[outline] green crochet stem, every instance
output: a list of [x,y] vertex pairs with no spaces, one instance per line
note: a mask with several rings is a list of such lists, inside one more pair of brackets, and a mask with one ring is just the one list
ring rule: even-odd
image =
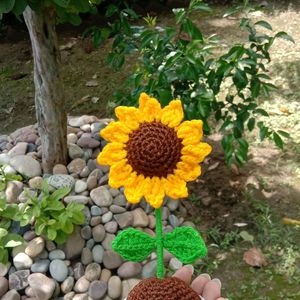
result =
[[157,209],[155,209],[156,221],[156,235],[157,255],[157,278],[162,279],[164,278],[164,268],[163,249],[163,243],[162,224],[162,211],[161,207]]

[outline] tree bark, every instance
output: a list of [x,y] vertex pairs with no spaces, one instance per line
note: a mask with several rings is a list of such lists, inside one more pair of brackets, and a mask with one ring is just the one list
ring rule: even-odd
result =
[[29,31],[32,47],[34,62],[35,105],[39,132],[41,138],[42,152],[42,165],[44,172],[52,174],[53,166],[58,163],[66,164],[67,160],[67,120],[64,94],[61,80],[59,74],[59,65],[60,57],[55,26],[55,12],[48,8],[38,11],[34,11],[28,6],[23,13],[25,21]]

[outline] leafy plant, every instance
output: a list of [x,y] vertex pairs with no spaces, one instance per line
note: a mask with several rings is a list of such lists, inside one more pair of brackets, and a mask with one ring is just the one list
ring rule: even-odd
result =
[[11,220],[18,221],[21,216],[19,208],[17,204],[7,204],[5,198],[1,196],[0,201],[0,262],[6,264],[8,261],[8,249],[13,248],[22,244],[24,239],[19,235],[14,233],[8,233],[11,225]]
[[21,175],[11,174],[5,172],[5,164],[4,166],[0,166],[0,192],[4,190],[5,190],[6,187],[8,182],[11,181],[20,181],[22,180],[22,176]]
[[74,230],[74,225],[84,224],[85,218],[83,212],[84,205],[74,202],[70,202],[66,207],[61,200],[63,198],[70,192],[70,188],[62,188],[50,194],[47,184],[44,184],[40,194],[36,194],[32,196],[28,195],[29,198],[21,209],[22,217],[20,223],[21,226],[25,226],[29,223],[33,223],[36,235],[45,235],[50,240],[54,240],[56,243],[61,244],[65,242],[67,238]]
[[[268,116],[267,112],[259,107],[257,99],[263,92],[267,98],[276,87],[270,82],[270,78],[267,72],[267,66],[270,61],[270,49],[275,39],[279,38],[294,41],[286,32],[279,32],[275,34],[262,34],[258,31],[259,27],[272,31],[271,25],[264,21],[252,22],[245,14],[240,21],[240,29],[248,32],[248,42],[235,44],[224,54],[217,57],[212,51],[219,46],[217,37],[212,35],[206,38],[193,21],[191,16],[197,11],[209,11],[209,7],[200,0],[192,0],[188,8],[173,9],[176,26],[163,28],[155,25],[156,19],[145,17],[146,26],[127,25],[115,35],[112,50],[108,56],[108,64],[118,70],[124,65],[126,55],[137,52],[138,64],[135,71],[126,82],[123,90],[116,93],[116,100],[114,104],[133,105],[137,104],[138,95],[143,91],[159,98],[165,106],[170,100],[180,97],[184,104],[185,115],[187,119],[200,118],[204,121],[204,131],[208,135],[215,126],[223,135],[222,145],[225,153],[225,158],[228,166],[235,160],[240,166],[247,161],[247,157],[249,145],[245,138],[245,130],[252,131],[256,126],[259,130],[261,140],[268,138],[272,139],[278,147],[283,148],[283,137],[290,137],[285,131],[274,132],[258,119],[259,115]],[[244,5],[238,8],[249,12],[248,1],[244,1]]]

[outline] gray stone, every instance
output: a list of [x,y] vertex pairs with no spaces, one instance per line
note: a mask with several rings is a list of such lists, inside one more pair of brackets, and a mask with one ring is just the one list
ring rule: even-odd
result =
[[102,245],[105,250],[112,250],[112,243],[116,236],[113,234],[107,233],[105,238],[102,242]]
[[16,144],[8,153],[9,156],[12,157],[19,155],[25,155],[27,150],[28,143],[24,142],[20,142]]
[[91,264],[87,265],[85,272],[85,278],[91,282],[95,280],[98,280],[100,276],[101,272],[101,266],[97,263],[89,263]]
[[94,247],[95,243],[95,242],[92,238],[88,240],[87,239],[86,246],[87,247],[90,249],[92,249]]
[[149,222],[148,217],[142,208],[136,208],[136,209],[132,211],[133,219],[132,227],[147,227]]
[[51,260],[45,259],[42,259],[38,260],[34,263],[33,264],[31,267],[31,271],[35,273],[44,273],[48,272],[50,261]]
[[172,214],[173,215],[168,216],[170,217],[168,218],[170,223],[173,228],[175,228],[179,226],[180,225],[180,221],[179,220],[176,216]]
[[67,140],[68,144],[76,144],[78,139],[76,134],[74,133],[69,133],[67,136]]
[[104,225],[104,227],[106,231],[106,232],[111,233],[112,233],[112,234],[117,232],[118,226],[117,222],[113,221],[111,221],[109,222]]
[[109,280],[112,274],[113,273],[109,270],[104,268],[101,273],[100,280],[101,281],[107,282],[107,284]]
[[65,294],[66,294],[72,291],[75,282],[74,277],[68,276],[70,277],[68,277],[62,282],[61,287],[61,291]]
[[30,271],[28,270],[21,270],[10,274],[9,277],[9,289],[21,290],[25,289],[28,285],[28,276],[30,275]]
[[14,266],[15,266],[17,270],[25,269],[29,269],[32,266],[33,262],[31,258],[26,254],[22,252],[18,253],[13,259]]
[[95,204],[101,207],[103,207],[101,206],[107,207],[111,205],[113,201],[113,199],[107,188],[103,186],[102,186],[92,190],[90,194],[91,198]]
[[93,258],[91,250],[89,248],[85,247],[86,248],[83,248],[81,255],[81,262],[85,265],[86,265],[90,264],[93,260]]
[[178,209],[179,205],[179,200],[175,200],[168,198],[167,202],[167,206],[171,212],[176,211]]
[[122,284],[121,279],[117,276],[113,276],[109,279],[108,284],[108,296],[112,298],[113,299],[119,299],[121,295],[122,291]]
[[64,252],[60,249],[57,249],[50,251],[49,256],[49,258],[51,261],[57,259],[64,260],[66,256]]
[[86,161],[80,158],[77,158],[73,160],[67,165],[68,172],[73,174],[80,174],[83,169],[86,165]]
[[83,276],[84,274],[84,267],[82,263],[80,262],[79,262],[75,264],[74,269],[74,276],[76,280],[77,280]]
[[114,269],[118,268],[122,263],[123,262],[121,256],[117,253],[112,250],[108,250],[104,252],[103,259],[103,263],[105,267],[106,268],[111,270]]
[[87,167],[89,166],[85,166],[79,175],[81,178],[85,178],[89,176],[90,172],[89,168]]
[[16,170],[22,175],[26,177],[31,178],[38,176],[40,176],[42,172],[41,168],[40,163],[31,157],[29,156],[23,155],[19,155],[14,157],[10,160],[10,163],[15,170]]
[[92,217],[90,221],[90,225],[93,227],[101,223],[101,216],[94,216],[96,217]]
[[30,275],[29,274],[28,281],[29,285],[33,290],[34,293],[37,300],[47,300],[51,298],[55,290],[55,281],[40,273],[34,273]]
[[119,195],[113,199],[113,204],[118,205],[116,206],[126,207],[127,203],[127,201],[124,195],[121,194]]
[[166,207],[162,207],[162,220],[164,221],[168,219],[170,212],[169,214],[169,209]]
[[62,249],[66,255],[66,259],[71,259],[69,260],[76,258],[80,256],[85,244],[85,240],[81,237],[80,231],[80,227],[78,226],[76,226],[73,232],[68,238],[66,242],[62,247]]
[[102,215],[102,223],[104,224],[112,220],[113,214],[111,211],[108,211],[108,212]]
[[102,242],[104,240],[105,236],[106,233],[103,225],[101,224],[99,224],[94,227],[93,226],[92,232],[93,240],[94,238],[95,242]]
[[88,293],[91,298],[96,300],[100,300],[106,294],[107,288],[107,283],[102,281],[96,280],[92,282],[89,288],[89,289]]
[[85,181],[81,180],[77,180],[75,184],[75,193],[80,193],[86,190],[87,188],[87,183]]
[[16,290],[11,290],[7,292],[1,299],[2,300],[20,300],[21,298],[19,294]]
[[45,242],[43,238],[41,237],[37,237],[33,239],[28,243],[26,248],[25,249],[25,253],[31,257],[31,258],[35,258],[36,257],[43,251],[45,246]]
[[1,298],[8,290],[9,284],[8,285],[8,280],[4,277],[0,277],[0,300]]
[[122,213],[126,211],[126,208],[113,204],[114,205],[111,205],[109,209],[110,209],[110,211],[114,214],[118,214]]
[[[32,230],[25,232],[23,236],[24,240],[28,242],[32,240],[36,237],[36,233]],[[24,248],[25,253],[26,252],[25,250],[27,246]],[[26,254],[30,255],[27,253],[26,253]]]
[[75,284],[73,289],[75,292],[82,293],[87,292],[89,288],[90,284],[90,282],[84,277],[82,277],[78,279]]
[[67,204],[73,202],[75,202],[79,204],[84,204],[84,205],[88,204],[90,198],[86,196],[80,195],[72,195],[68,196],[64,198],[64,202]]
[[143,279],[146,278],[155,277],[157,270],[157,261],[155,260],[151,260],[151,261],[147,263],[143,266],[141,275]]
[[94,262],[98,263],[102,263],[103,259],[104,252],[104,248],[100,245],[95,245],[92,250],[92,253]]
[[92,205],[91,208],[91,215],[94,216],[99,216],[103,213],[102,212],[101,208],[95,205]]
[[53,169],[53,175],[67,175],[68,173],[66,166],[61,164],[58,164],[54,166]]
[[50,176],[47,180],[48,184],[57,189],[65,188],[66,187],[72,189],[75,183],[75,179],[72,176],[68,175],[64,175],[60,174],[58,175],[54,175]]
[[69,156],[71,159],[82,158],[84,154],[84,152],[78,145],[71,143],[69,144],[68,145],[68,150]]
[[43,182],[43,178],[39,176],[38,176],[36,177],[35,177],[31,179],[30,179],[28,183],[30,188],[35,189],[41,189]]
[[97,122],[98,118],[94,116],[85,115],[78,117],[68,117],[68,124],[73,127],[79,127],[85,124],[90,124],[96,122]]
[[49,268],[50,273],[52,277],[53,278],[57,281],[59,282],[63,282],[66,278],[68,275],[68,269],[64,261],[58,259],[54,259],[56,260],[51,261]]
[[129,292],[141,281],[138,279],[133,279],[133,278],[131,279],[123,280],[122,283],[122,294],[121,299],[124,299],[128,296]]
[[132,278],[137,276],[141,273],[142,269],[142,267],[140,263],[132,262],[129,261],[124,263],[118,268],[117,272],[118,276],[124,279]]
[[118,214],[114,215],[114,218],[120,227],[122,229],[127,227],[132,226],[133,222],[133,216],[131,212],[125,212],[121,214]]
[[73,298],[71,299],[74,300],[89,300],[89,297],[87,293],[84,293],[80,294],[75,294]]
[[95,176],[90,176],[90,174],[87,180],[87,189],[90,190],[94,189],[97,185],[98,180],[97,179]]
[[10,159],[11,159],[10,155],[9,155],[6,153],[0,153],[0,165],[5,165],[10,163]]
[[90,239],[92,235],[92,231],[90,226],[87,225],[81,228],[81,234],[82,238],[86,239],[84,240],[88,240]]
[[114,196],[114,198],[117,197],[120,193],[119,189],[110,188],[109,190],[113,198]]
[[107,185],[108,184],[108,180],[109,178],[108,174],[106,174],[102,176],[99,181],[99,185]]
[[20,189],[17,183],[12,181],[9,181],[6,188],[5,193],[7,203],[16,203],[18,199],[18,196],[21,194],[22,190],[23,189]]
[[100,142],[95,139],[91,137],[86,136],[82,136],[82,138],[81,136],[77,142],[78,145],[83,148],[88,148],[92,149],[96,148],[100,146]]
[[74,300],[75,294],[75,292],[71,291],[73,292],[70,292],[65,295],[64,294],[63,300]]

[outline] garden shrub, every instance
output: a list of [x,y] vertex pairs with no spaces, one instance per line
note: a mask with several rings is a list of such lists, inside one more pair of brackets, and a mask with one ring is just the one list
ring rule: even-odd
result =
[[[276,38],[282,38],[293,41],[291,37],[284,32],[273,34],[262,33],[256,30],[260,27],[271,33],[272,29],[270,24],[264,21],[253,22],[247,17],[240,18],[240,29],[248,32],[248,40],[244,43],[236,43],[224,54],[218,55],[213,51],[221,47],[216,35],[205,37],[201,31],[192,20],[192,15],[198,11],[210,12],[210,8],[200,0],[192,0],[188,8],[173,9],[176,26],[161,27],[156,25],[156,18],[148,16],[143,19],[147,22],[145,26],[137,26],[130,23],[137,16],[129,9],[119,11],[117,6],[109,5],[107,11],[108,16],[115,14],[119,15],[118,21],[108,28],[98,29],[98,37],[103,32],[103,38],[109,33],[115,33],[111,51],[108,56],[108,63],[117,70],[121,69],[124,64],[131,63],[130,58],[126,61],[126,55],[132,54],[138,57],[137,68],[128,78],[123,89],[115,94],[116,101],[111,105],[136,105],[139,94],[143,91],[159,98],[163,105],[167,105],[173,98],[180,98],[184,105],[186,119],[200,118],[204,121],[204,132],[208,135],[215,126],[223,135],[222,143],[227,164],[231,165],[235,160],[239,165],[246,163],[249,145],[245,137],[245,130],[252,131],[256,126],[259,130],[261,140],[268,138],[272,139],[278,147],[283,148],[283,137],[290,137],[285,131],[274,131],[258,120],[259,115],[268,116],[267,112],[260,107],[257,100],[262,93],[267,97],[277,88],[270,82],[267,67],[271,60],[270,55],[270,49]],[[248,1],[244,1],[244,5],[227,11],[227,16],[238,12],[242,9],[250,12],[254,9],[248,6]],[[99,38],[95,43],[100,42],[104,39]]]

